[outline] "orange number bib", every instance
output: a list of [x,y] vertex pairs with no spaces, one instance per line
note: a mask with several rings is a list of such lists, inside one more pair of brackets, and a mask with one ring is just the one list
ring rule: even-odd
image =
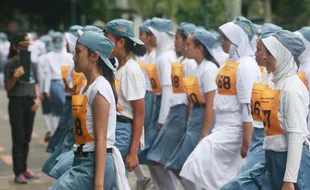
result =
[[87,81],[84,78],[84,77],[83,73],[78,73],[74,71],[73,72],[72,81],[75,94],[79,94],[82,87],[86,85]]
[[94,141],[94,140],[90,135],[88,132],[87,127],[86,121],[87,105],[87,96],[85,95],[73,95],[72,98],[72,113],[74,121],[74,138],[76,143],[79,144],[83,144]]
[[[117,78],[115,81],[115,87],[116,91],[118,91],[120,87],[120,82]],[[124,110],[123,109],[118,103],[116,109],[119,113],[120,112]]]
[[68,85],[68,81],[67,81],[69,74],[70,70],[70,66],[62,66],[61,68],[62,78],[63,82],[64,80],[65,86],[65,91],[68,92],[70,91]]
[[307,81],[305,72],[298,72],[296,73],[297,75],[300,79],[305,85],[308,89],[308,81]]
[[263,112],[264,116],[263,123],[264,123],[265,133],[267,136],[271,136],[283,134],[284,132],[280,126],[280,123],[278,117],[278,112],[280,99],[281,91],[279,90],[273,90],[268,88],[263,90],[262,90],[260,94],[260,100],[261,108]]
[[260,98],[260,92],[265,89],[268,88],[268,85],[259,83],[254,83],[252,92],[251,101],[251,110],[252,116],[255,121],[263,122],[263,114],[261,109]]
[[143,62],[139,61],[137,61],[137,62],[141,69],[142,69],[146,66],[145,65]]
[[157,69],[156,64],[147,64],[146,66],[146,70],[151,83],[153,93],[158,94],[156,93],[160,93],[162,92],[162,88],[161,87]]
[[237,95],[236,84],[236,76],[238,67],[238,63],[230,61],[228,61],[223,68],[222,68],[217,76],[216,81],[218,92],[219,94],[224,95]]
[[264,78],[267,74],[267,72],[266,67],[262,66],[259,66],[260,68],[262,78]]
[[172,80],[173,93],[182,93],[186,92],[184,90],[183,80],[184,74],[184,65],[180,63],[173,63],[172,66],[171,78]]
[[185,88],[186,93],[190,101],[194,104],[201,104],[205,103],[205,102],[200,90],[197,77],[189,76],[190,77],[185,77],[184,76],[183,81]]

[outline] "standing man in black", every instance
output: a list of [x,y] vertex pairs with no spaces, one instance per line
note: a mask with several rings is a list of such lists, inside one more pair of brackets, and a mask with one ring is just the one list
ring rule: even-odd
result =
[[15,178],[14,182],[20,184],[27,184],[27,179],[36,179],[40,178],[27,168],[27,161],[29,149],[29,145],[31,138],[34,123],[35,113],[40,104],[40,100],[36,66],[31,60],[30,52],[28,51],[29,41],[26,34],[18,34],[11,42],[10,52],[8,58],[8,64],[5,65],[4,70],[4,81],[9,101],[8,109],[10,122],[13,146],[12,150],[13,162],[13,169],[15,174]]

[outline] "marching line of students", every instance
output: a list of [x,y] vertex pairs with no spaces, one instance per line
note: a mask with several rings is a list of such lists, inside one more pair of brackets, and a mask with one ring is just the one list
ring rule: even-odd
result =
[[[212,33],[191,23],[183,22],[174,34],[170,20],[155,17],[142,23],[139,28],[140,40],[134,34],[134,24],[130,21],[119,19],[110,21],[104,30],[91,26],[73,26],[65,35],[67,48],[74,57],[74,67],[65,58],[56,72],[64,72],[58,87],[53,80],[44,81],[44,94],[55,92],[51,100],[66,105],[60,112],[54,111],[54,122],[61,115],[70,121],[61,120],[49,145],[52,154],[43,167],[43,172],[58,180],[49,189],[130,189],[126,176],[133,171],[137,177],[136,189],[141,190],[149,188],[160,190],[177,190],[179,181],[185,190],[206,189],[210,190],[265,189],[303,189],[308,183],[305,179],[308,174],[306,170],[310,165],[307,122],[309,101],[308,83],[310,84],[307,49],[310,41],[310,29],[305,27],[293,33],[269,23],[258,30],[250,20],[240,17],[219,27],[222,42]],[[151,179],[145,175],[142,165],[147,165]],[[67,101],[60,101],[63,97],[58,88],[67,93]],[[181,57],[177,58],[176,53],[180,53]],[[277,159],[280,165],[274,165]],[[55,63],[49,69],[56,67]],[[60,42],[55,38],[54,43]]]

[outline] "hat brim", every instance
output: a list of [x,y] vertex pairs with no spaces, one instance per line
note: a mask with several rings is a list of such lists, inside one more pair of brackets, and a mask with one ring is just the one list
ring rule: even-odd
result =
[[113,66],[113,65],[108,58],[103,58],[105,57],[101,56],[100,57],[104,62],[112,71],[116,71],[116,67]]
[[141,40],[136,37],[127,37],[134,42],[139,45],[144,45],[144,44]]

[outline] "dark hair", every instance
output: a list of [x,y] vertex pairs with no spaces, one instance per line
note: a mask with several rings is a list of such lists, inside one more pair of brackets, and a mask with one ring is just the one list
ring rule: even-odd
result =
[[181,36],[184,42],[185,41],[187,40],[187,37],[184,32],[186,31],[184,31],[179,29],[176,31],[180,32]]
[[17,48],[19,44],[19,42],[24,40],[26,35],[26,33],[17,33],[19,34],[15,34],[10,42],[10,46],[9,50],[8,59],[11,59],[17,55],[18,55],[18,51]]
[[[116,105],[118,101],[117,91],[116,93],[115,84],[115,77],[113,72],[101,58],[99,57],[98,61],[97,62],[97,63],[101,70],[102,76],[106,78],[106,79],[110,84],[111,85],[115,100]],[[89,56],[94,53],[95,53],[94,51],[88,48],[88,54]]]
[[15,44],[11,43],[10,46],[9,50],[8,59],[11,59],[17,55],[18,55],[18,52],[16,48],[15,49]]
[[131,52],[138,56],[142,56],[146,54],[147,50],[148,49],[144,46],[146,45],[141,45],[137,44],[131,40],[127,37],[117,36],[114,35],[114,36],[116,40],[117,41],[118,41],[123,38],[125,41],[125,48],[127,52]]
[[220,67],[219,64],[215,59],[210,53],[207,49],[201,42],[196,39],[195,38],[194,43],[195,47],[202,46],[204,50],[204,55],[205,59],[214,63],[218,68]]

